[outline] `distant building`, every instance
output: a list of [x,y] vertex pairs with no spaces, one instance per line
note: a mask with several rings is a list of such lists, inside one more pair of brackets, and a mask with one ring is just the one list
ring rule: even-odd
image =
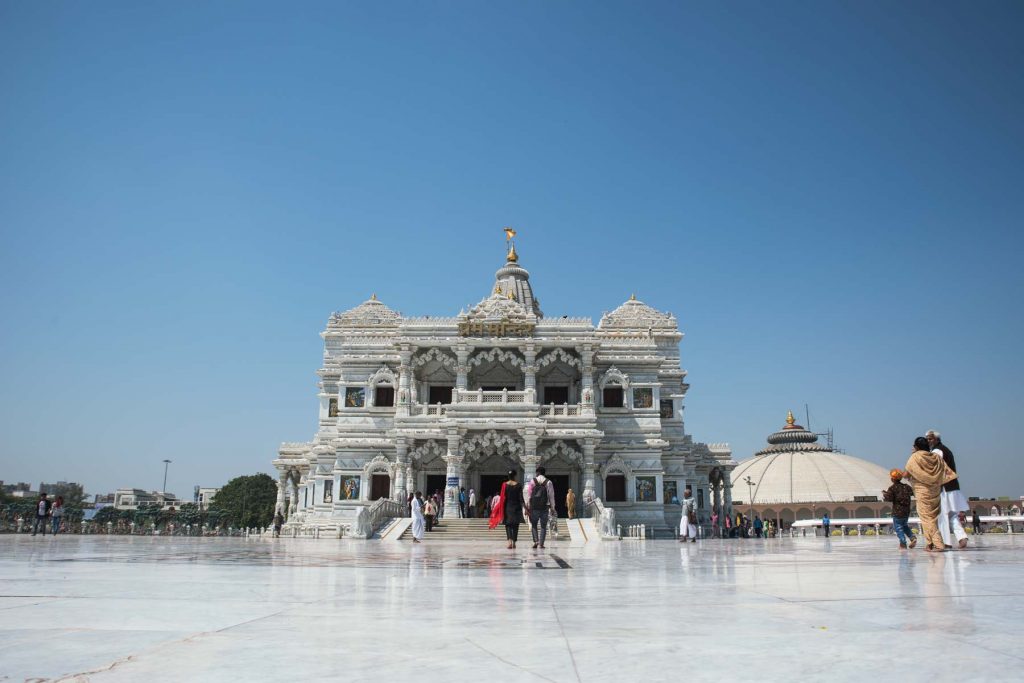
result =
[[16,484],[6,484],[0,479],[0,489],[5,494],[14,498],[33,498],[38,496],[38,491],[33,491],[30,483],[20,482]]
[[72,487],[81,487],[84,491],[84,487],[80,484],[76,482],[71,482],[59,481],[55,483],[49,483],[41,482],[39,486],[39,491],[51,494],[55,491],[65,490]]
[[115,501],[115,493],[108,493],[106,494],[96,494],[94,498],[94,506],[98,508],[113,505]]
[[180,507],[180,500],[173,494],[165,492],[149,491],[133,488],[120,488],[113,495],[113,504],[115,508],[122,510],[133,510],[143,505],[158,504],[165,509],[172,507]]
[[197,487],[195,495],[195,503],[199,506],[200,510],[207,510],[214,497],[219,491],[221,487]]
[[745,514],[755,514],[787,526],[798,520],[820,518],[826,511],[834,521],[850,518],[870,518],[891,516],[891,505],[882,500],[882,491],[891,485],[888,470],[876,464],[835,451],[818,443],[818,436],[798,424],[790,411],[783,428],[767,437],[768,446],[736,465],[732,476],[737,511]]

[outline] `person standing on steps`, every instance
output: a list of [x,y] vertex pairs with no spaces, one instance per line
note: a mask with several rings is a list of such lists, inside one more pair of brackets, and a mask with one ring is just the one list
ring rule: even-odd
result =
[[460,518],[466,518],[467,516],[466,508],[467,498],[466,492],[464,487],[460,487],[458,495],[459,513]]
[[569,519],[575,519],[576,515],[576,495],[570,487],[567,494],[566,499],[567,514]]
[[414,543],[420,543],[424,533],[425,521],[423,510],[422,492],[416,490],[412,502],[412,531]]
[[555,505],[555,494],[553,484],[545,475],[547,470],[542,465],[536,469],[537,476],[526,484],[526,508],[530,523],[533,539],[533,548],[545,548],[545,541],[550,516],[557,515]]
[[468,507],[467,509],[468,517],[472,518],[476,516],[477,500],[476,494],[474,489],[470,489],[468,499]]

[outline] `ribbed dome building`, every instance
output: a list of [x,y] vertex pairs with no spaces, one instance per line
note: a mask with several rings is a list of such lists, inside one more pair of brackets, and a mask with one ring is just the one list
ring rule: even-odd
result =
[[881,501],[881,492],[890,485],[888,470],[876,464],[834,451],[818,442],[818,436],[796,423],[790,411],[784,427],[767,438],[768,446],[737,465],[732,475],[735,499],[743,499],[743,504],[735,503],[738,510],[748,512],[752,503],[754,512],[765,518],[778,519],[790,523],[795,520],[819,517],[827,510],[833,519],[884,516],[891,513],[891,507]]

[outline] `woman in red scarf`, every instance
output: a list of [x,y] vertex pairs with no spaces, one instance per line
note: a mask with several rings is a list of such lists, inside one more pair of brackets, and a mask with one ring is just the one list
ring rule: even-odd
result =
[[523,518],[523,502],[522,495],[515,471],[508,471],[508,481],[503,483],[498,497],[497,504],[492,503],[492,510],[489,525],[492,529],[498,525],[504,523],[506,529],[507,545],[508,549],[514,549],[517,543],[519,527]]

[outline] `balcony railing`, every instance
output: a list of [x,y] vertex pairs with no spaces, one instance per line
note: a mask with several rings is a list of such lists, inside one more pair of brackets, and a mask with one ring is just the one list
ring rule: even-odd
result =
[[439,404],[418,404],[411,407],[411,414],[414,416],[433,416],[438,417],[446,415],[449,407],[447,404]]
[[469,404],[519,404],[534,403],[535,391],[511,391],[507,390],[497,391],[471,390],[456,390],[453,394],[454,403]]
[[542,407],[541,412],[541,417],[573,417],[581,415],[581,409],[579,405],[569,405],[565,404],[559,405],[553,404],[549,404]]

